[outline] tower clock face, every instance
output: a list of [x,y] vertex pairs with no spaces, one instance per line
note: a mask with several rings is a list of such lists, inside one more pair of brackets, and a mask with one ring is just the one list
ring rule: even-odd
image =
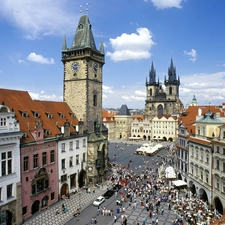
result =
[[74,62],[72,65],[72,71],[74,72],[78,72],[80,66],[78,62]]
[[93,68],[94,73],[96,74],[98,70],[98,64],[96,63],[94,63]]

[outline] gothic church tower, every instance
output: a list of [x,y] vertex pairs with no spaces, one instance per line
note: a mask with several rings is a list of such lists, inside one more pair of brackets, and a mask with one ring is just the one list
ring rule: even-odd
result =
[[164,84],[165,86],[165,91],[158,78],[158,83],[156,80],[156,71],[152,62],[151,68],[149,74],[149,79],[146,80],[146,91],[145,112],[145,117],[149,120],[150,120],[156,116],[159,116],[163,114],[171,114],[179,112],[180,107],[179,92],[179,87],[180,83],[179,76],[177,80],[176,73],[176,68],[174,67],[172,59],[171,58],[171,63],[169,68],[168,71],[168,78],[167,80],[165,76]]
[[91,26],[88,15],[82,15],[80,19],[70,48],[67,48],[66,38],[65,36],[62,48],[62,60],[64,67],[64,91],[63,95],[64,99],[75,114],[77,118],[83,125],[83,130],[88,136],[88,146],[87,169],[87,183],[99,182],[101,181],[92,180],[97,177],[102,180],[107,164],[108,155],[107,146],[107,140],[102,134],[102,70],[105,62],[104,57],[104,47],[102,42],[99,50],[97,50],[94,39]]

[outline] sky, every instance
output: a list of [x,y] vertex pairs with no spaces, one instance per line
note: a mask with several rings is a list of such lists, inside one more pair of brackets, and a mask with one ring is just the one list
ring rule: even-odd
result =
[[119,108],[124,104],[133,109],[144,109],[146,97],[146,79],[149,79],[149,72],[152,61],[156,70],[156,77],[163,85],[165,76],[167,77],[171,59],[176,67],[177,75],[180,79],[180,99],[185,106],[190,103],[195,95],[199,105],[220,105],[225,102],[225,15],[224,11],[225,5],[225,0],[100,0],[0,0],[0,27],[1,31],[0,40],[1,45],[0,64],[0,88],[28,91],[33,99],[63,101],[63,65],[61,61],[62,42],[65,34],[67,39],[67,47],[70,47],[81,15],[88,14],[91,23],[96,45],[99,50],[101,41],[105,44],[105,64],[103,68],[103,108]]

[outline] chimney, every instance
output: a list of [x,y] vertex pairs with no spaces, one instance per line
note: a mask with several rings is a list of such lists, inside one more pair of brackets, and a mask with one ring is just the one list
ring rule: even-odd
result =
[[81,119],[78,124],[78,134],[83,134],[83,121]]
[[70,135],[70,123],[69,122],[65,122],[64,125],[64,137],[69,137]]

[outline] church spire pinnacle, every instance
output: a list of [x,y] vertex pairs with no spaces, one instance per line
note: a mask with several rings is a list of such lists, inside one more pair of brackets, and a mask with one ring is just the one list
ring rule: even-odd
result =
[[152,61],[151,68],[149,74],[149,83],[152,84],[156,82],[156,72],[154,68],[153,62]]

